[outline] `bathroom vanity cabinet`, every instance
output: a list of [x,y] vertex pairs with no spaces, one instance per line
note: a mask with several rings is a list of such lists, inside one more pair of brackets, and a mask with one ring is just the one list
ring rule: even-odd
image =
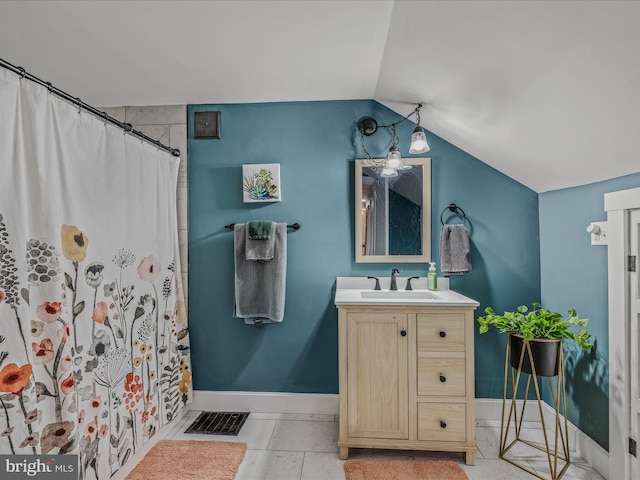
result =
[[431,302],[427,305],[416,304],[394,305],[382,303],[339,303],[337,298],[339,333],[339,439],[340,459],[348,459],[349,448],[368,448],[451,451],[464,453],[466,463],[473,466],[475,460],[474,361],[474,311],[478,303],[456,294],[469,302],[456,304],[440,305]]

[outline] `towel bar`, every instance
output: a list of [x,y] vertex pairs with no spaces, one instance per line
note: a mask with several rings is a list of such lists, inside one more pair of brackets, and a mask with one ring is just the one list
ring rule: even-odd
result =
[[[299,230],[301,227],[301,226],[297,221],[296,223],[289,225],[288,223],[287,227],[289,230],[289,228],[294,230],[295,231]],[[233,230],[235,223],[230,224],[226,225],[225,224],[224,228],[229,230]]]

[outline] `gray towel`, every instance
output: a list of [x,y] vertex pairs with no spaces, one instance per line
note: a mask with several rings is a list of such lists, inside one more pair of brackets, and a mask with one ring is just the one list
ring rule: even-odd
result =
[[[275,235],[270,234],[268,239],[251,239],[250,229],[249,224],[246,224],[245,233],[245,256],[246,260],[251,260],[264,261],[273,259],[275,252]],[[275,222],[272,222],[270,231],[273,232],[275,228]]]
[[463,224],[455,224],[453,225],[443,225],[441,232],[440,243],[440,267],[442,275],[460,275],[470,273],[472,269],[470,257],[470,244],[467,230]]
[[[246,260],[246,248],[248,224],[235,224],[234,229],[235,298],[234,311],[234,317],[243,318],[246,324],[261,326],[267,323],[282,322],[284,314],[286,282],[287,244],[287,223],[278,223],[273,225],[272,236],[274,253],[271,260]],[[265,239],[258,242],[266,243]]]

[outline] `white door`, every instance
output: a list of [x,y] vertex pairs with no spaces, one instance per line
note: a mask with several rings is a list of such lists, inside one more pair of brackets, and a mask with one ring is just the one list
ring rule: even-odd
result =
[[[630,392],[630,438],[640,443],[640,360],[639,356],[640,344],[640,284],[639,280],[640,272],[640,254],[640,210],[631,210],[629,221],[629,255],[636,258],[635,272],[629,271],[629,338],[629,360]],[[640,452],[636,451],[636,456],[630,455],[631,478],[640,479],[640,461],[638,457]]]

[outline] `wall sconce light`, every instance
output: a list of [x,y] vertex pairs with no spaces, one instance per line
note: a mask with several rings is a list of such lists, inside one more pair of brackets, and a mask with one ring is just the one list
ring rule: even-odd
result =
[[[414,114],[416,117],[416,127],[413,132],[409,152],[411,154],[419,154],[424,153],[430,150],[424,131],[420,126],[420,110],[424,104],[420,103],[413,111],[397,122],[387,125],[378,125],[377,121],[371,117],[366,117],[359,121],[358,128],[360,134],[362,147],[370,165],[373,169],[384,177],[394,177],[398,175],[398,170],[412,168],[403,164],[398,146],[398,138],[396,132],[396,126],[408,119]],[[366,148],[364,138],[366,136],[371,136],[377,132],[379,128],[387,128],[392,130],[392,143],[386,158],[380,159],[374,159]]]

